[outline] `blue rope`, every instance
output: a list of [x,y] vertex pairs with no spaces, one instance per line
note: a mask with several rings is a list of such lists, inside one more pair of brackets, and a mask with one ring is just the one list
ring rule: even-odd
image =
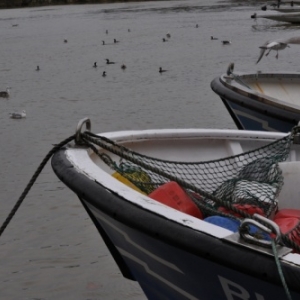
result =
[[280,278],[283,286],[285,290],[286,295],[288,300],[292,300],[292,298],[290,292],[286,283],[282,269],[280,263],[278,256],[277,250],[273,238],[271,242],[272,246],[273,254],[274,254],[275,260],[277,267]]

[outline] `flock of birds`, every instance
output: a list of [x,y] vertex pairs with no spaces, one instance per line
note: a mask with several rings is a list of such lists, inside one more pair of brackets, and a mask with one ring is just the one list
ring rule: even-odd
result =
[[[260,62],[264,55],[267,57],[272,50],[277,52],[276,57],[278,60],[278,51],[283,50],[291,44],[300,44],[300,37],[291,37],[286,39],[279,39],[265,42],[260,48],[260,54],[256,63],[256,64]],[[10,118],[19,119],[26,118],[26,111],[24,110],[20,112],[15,112],[9,113]],[[0,91],[0,98],[10,98],[10,91],[11,87],[7,87],[5,91]],[[165,35],[167,36],[162,39],[164,43],[171,38],[170,32]],[[228,40],[222,40],[222,45],[230,45],[232,41]],[[159,73],[161,74],[168,71],[159,66]],[[109,65],[116,63],[106,58],[106,64]],[[122,70],[124,70],[128,67],[124,64],[122,64],[121,67]],[[98,68],[97,62],[94,61],[93,68]],[[107,72],[103,70],[102,76],[105,77],[107,76]],[[211,40],[217,40],[219,39],[211,35]],[[120,42],[114,38],[113,43],[115,44]],[[39,64],[36,68],[36,71],[40,71]],[[106,45],[105,41],[101,41],[103,45]],[[64,43],[68,42],[65,38]],[[108,34],[108,30],[106,30],[106,34]],[[197,23],[196,28],[199,27]],[[127,30],[130,32],[130,29]]]
[[[102,45],[106,45],[115,44],[119,43],[120,41],[114,38],[113,41],[113,43],[108,43],[103,40],[102,41]],[[167,32],[166,37],[162,38],[163,42],[164,42],[168,41],[171,37],[171,34]],[[115,62],[108,60],[110,59],[105,59],[107,65],[116,64]],[[159,67],[159,71],[157,71],[161,74],[167,71],[161,67]],[[127,66],[123,63],[121,66],[122,71],[123,70],[126,70]],[[93,68],[97,68],[99,63],[95,62],[94,61]],[[107,72],[105,71],[103,71],[102,76],[105,77],[107,76]],[[129,30],[128,28],[128,32],[131,32],[130,28]],[[108,34],[108,30],[106,30],[106,34]],[[39,66],[36,67],[39,68]]]
[[[26,112],[27,111],[23,110],[20,112],[13,112],[9,113],[10,118],[15,119],[21,119],[26,118]],[[11,87],[7,87],[5,91],[0,91],[0,98],[4,98],[8,99],[10,96],[10,91]],[[171,38],[171,37],[170,33],[166,33],[166,38],[163,38],[163,41],[166,41]],[[115,64],[115,62],[111,61],[108,59],[106,59],[106,64],[108,65]],[[167,71],[161,67],[160,66],[158,72],[161,74]],[[121,67],[122,70],[124,70],[128,67],[124,64],[122,64]],[[93,68],[97,68],[98,67],[97,62],[94,62],[93,67]],[[116,39],[114,39],[112,43],[116,44],[120,42]],[[39,65],[37,65],[35,70],[38,71],[40,71],[41,70]],[[107,76],[107,72],[105,71],[103,71],[102,76],[105,77]],[[104,45],[108,45],[103,39],[102,44]],[[64,43],[68,43],[68,39],[64,39]],[[131,32],[130,28],[129,30],[128,28],[128,32]],[[108,34],[108,30],[106,30],[106,34]]]

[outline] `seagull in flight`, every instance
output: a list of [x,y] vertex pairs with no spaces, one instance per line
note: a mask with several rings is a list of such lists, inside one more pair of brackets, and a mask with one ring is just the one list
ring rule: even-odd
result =
[[292,38],[283,39],[279,39],[272,41],[268,41],[263,45],[259,47],[261,49],[259,58],[258,59],[256,63],[257,64],[262,58],[265,52],[267,51],[266,56],[271,52],[271,50],[277,51],[276,57],[278,60],[278,52],[279,50],[283,50],[287,47],[290,47],[289,44],[300,44],[300,37],[290,37]]

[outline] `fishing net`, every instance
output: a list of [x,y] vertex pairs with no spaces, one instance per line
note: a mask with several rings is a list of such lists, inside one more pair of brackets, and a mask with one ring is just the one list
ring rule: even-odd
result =
[[[163,185],[175,182],[181,187],[201,212],[204,218],[225,217],[239,224],[243,218],[253,218],[253,214],[258,214],[271,220],[278,209],[278,196],[284,183],[284,179],[279,164],[287,159],[292,144],[296,139],[298,144],[300,127],[295,127],[289,135],[256,149],[234,156],[208,161],[187,162],[181,161],[169,161],[147,156],[120,145],[107,138],[86,131],[81,137],[86,144],[117,174],[129,182],[130,186],[144,194],[150,195]],[[299,253],[300,253],[300,209],[299,211],[299,219],[296,225],[287,232],[281,232],[280,239],[281,243]],[[95,145],[99,146],[108,151],[100,153]],[[261,236],[261,232],[255,230],[251,235],[256,236]]]
[[167,182],[175,181],[181,186],[202,212],[205,217],[218,214],[240,219],[256,213],[269,217],[276,211],[278,203],[277,198],[283,184],[283,177],[278,164],[286,159],[289,153],[292,139],[292,135],[288,135],[283,138],[257,149],[237,155],[216,160],[195,162],[187,162],[163,160],[141,154],[117,144],[106,138],[89,133],[89,136],[95,138],[102,147],[119,156],[119,160],[113,160],[107,153],[100,153],[95,149],[102,160],[111,168],[128,180],[141,191],[148,195]]

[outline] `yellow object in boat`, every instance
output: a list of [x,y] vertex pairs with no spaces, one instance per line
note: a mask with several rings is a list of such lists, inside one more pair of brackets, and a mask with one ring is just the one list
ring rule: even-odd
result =
[[111,175],[115,178],[124,184],[137,191],[145,195],[147,194],[142,191],[136,186],[131,182],[120,174],[121,173],[115,172]]

